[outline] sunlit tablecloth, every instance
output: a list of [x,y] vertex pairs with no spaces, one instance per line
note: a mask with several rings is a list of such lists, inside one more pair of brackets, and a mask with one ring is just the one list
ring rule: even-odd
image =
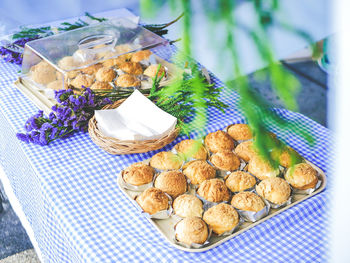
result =
[[[37,107],[11,84],[16,80],[19,68],[0,60],[0,160],[13,191],[32,229],[43,259],[46,262],[211,262],[325,262],[328,249],[328,223],[329,214],[327,204],[328,189],[321,193],[276,216],[215,248],[203,253],[192,253],[184,252],[172,247],[152,226],[125,197],[117,185],[117,174],[124,167],[132,163],[151,157],[155,152],[117,156],[110,155],[93,144],[88,135],[80,133],[63,141],[58,141],[45,147],[19,142],[15,136],[16,132],[23,131],[23,126],[27,118],[37,112]],[[331,171],[329,165],[332,154],[330,132],[322,126],[302,115],[284,110],[275,110],[281,115],[288,119],[296,120],[299,126],[308,126],[308,130],[317,137],[316,144],[312,148],[295,136],[292,131],[282,132],[272,127],[272,131],[287,142],[307,159],[322,168],[329,175]],[[208,132],[223,128],[229,124],[244,121],[234,105],[223,114],[215,110],[210,110]],[[236,93],[224,97],[225,102],[235,105],[237,98]],[[183,138],[179,138],[161,150],[168,150]],[[214,78],[216,85],[222,85],[218,79]]]

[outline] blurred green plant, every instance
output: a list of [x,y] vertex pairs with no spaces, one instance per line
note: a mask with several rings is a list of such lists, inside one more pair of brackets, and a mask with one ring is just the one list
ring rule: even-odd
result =
[[[183,12],[182,25],[181,47],[174,60],[188,66],[192,71],[192,88],[194,92],[194,108],[204,108],[199,98],[203,98],[205,89],[200,79],[202,75],[194,61],[190,59],[193,47],[191,39],[191,34],[194,24],[192,20],[194,3],[202,6],[207,19],[213,27],[220,24],[220,32],[223,37],[222,45],[220,50],[227,51],[230,57],[234,79],[226,81],[226,85],[232,93],[233,89],[238,92],[240,96],[238,106],[248,122],[255,137],[254,143],[261,156],[269,161],[274,166],[278,166],[278,160],[271,155],[272,149],[283,151],[285,144],[275,140],[269,135],[268,130],[270,125],[286,130],[292,130],[312,146],[314,139],[305,129],[301,128],[293,121],[285,120],[271,110],[271,105],[260,96],[253,92],[247,77],[242,74],[238,46],[235,40],[235,29],[239,29],[252,38],[257,52],[263,62],[268,65],[264,78],[268,78],[274,91],[283,101],[287,109],[295,111],[298,107],[295,98],[300,89],[300,82],[276,60],[268,34],[269,28],[273,25],[281,28],[296,35],[305,40],[313,47],[312,38],[305,32],[291,26],[285,21],[279,21],[275,19],[275,15],[279,9],[279,0],[250,0],[254,10],[252,20],[253,26],[247,26],[241,23],[234,13],[237,3],[243,1],[229,0],[206,1],[174,0],[141,0],[141,9],[144,15],[154,16],[159,9],[167,3],[174,10],[179,10]],[[190,126],[201,129],[204,134],[208,115],[197,112]],[[173,96],[182,85],[176,83],[163,90],[164,95]],[[211,31],[210,37],[214,38],[215,31]],[[292,161],[298,159],[292,153]],[[314,48],[314,54],[318,49]]]

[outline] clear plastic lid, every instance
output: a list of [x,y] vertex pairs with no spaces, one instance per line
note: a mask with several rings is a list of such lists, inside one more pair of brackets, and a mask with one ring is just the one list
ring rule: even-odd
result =
[[33,66],[44,60],[64,74],[70,71],[87,67],[96,63],[128,53],[151,48],[161,45],[168,45],[167,41],[154,33],[124,18],[118,18],[66,32],[36,40],[26,43],[24,53],[22,67],[22,74],[28,73]]

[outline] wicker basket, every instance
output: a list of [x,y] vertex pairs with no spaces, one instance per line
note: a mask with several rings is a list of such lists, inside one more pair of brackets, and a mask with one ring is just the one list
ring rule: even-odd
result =
[[[153,140],[149,140],[139,141],[129,140],[125,141],[110,137],[105,136],[98,128],[96,118],[92,117],[89,122],[88,132],[93,142],[101,148],[111,154],[117,155],[126,154],[138,153],[142,153],[159,149],[170,143],[178,136],[180,129],[178,128],[173,129],[170,133],[159,139]],[[113,109],[118,107],[124,100],[118,100],[113,104],[107,105],[102,109]]]

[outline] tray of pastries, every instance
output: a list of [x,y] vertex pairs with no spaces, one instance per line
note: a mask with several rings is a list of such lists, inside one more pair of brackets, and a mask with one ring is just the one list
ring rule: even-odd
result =
[[257,154],[253,147],[253,137],[247,124],[232,124],[224,129],[207,134],[202,142],[189,139],[181,141],[170,151],[159,152],[147,160],[133,164],[124,168],[118,176],[118,185],[127,198],[137,207],[141,216],[145,216],[149,221],[170,244],[181,250],[192,252],[200,252],[213,248],[303,201],[322,191],[326,185],[326,176],[322,170],[299,155],[295,150],[288,146],[273,157],[278,159],[281,166],[274,168]]
[[156,52],[170,56],[171,50],[169,42],[148,30],[125,19],[112,19],[97,24],[51,36],[28,42],[25,46],[22,67],[22,74],[15,83],[17,87],[45,112],[49,112],[51,108],[56,102],[54,98],[54,91],[70,88],[79,93],[83,86],[98,92],[114,92],[137,89],[146,90],[151,88],[155,76],[163,76],[159,86],[169,85],[173,80],[183,76],[180,68],[155,54]]

